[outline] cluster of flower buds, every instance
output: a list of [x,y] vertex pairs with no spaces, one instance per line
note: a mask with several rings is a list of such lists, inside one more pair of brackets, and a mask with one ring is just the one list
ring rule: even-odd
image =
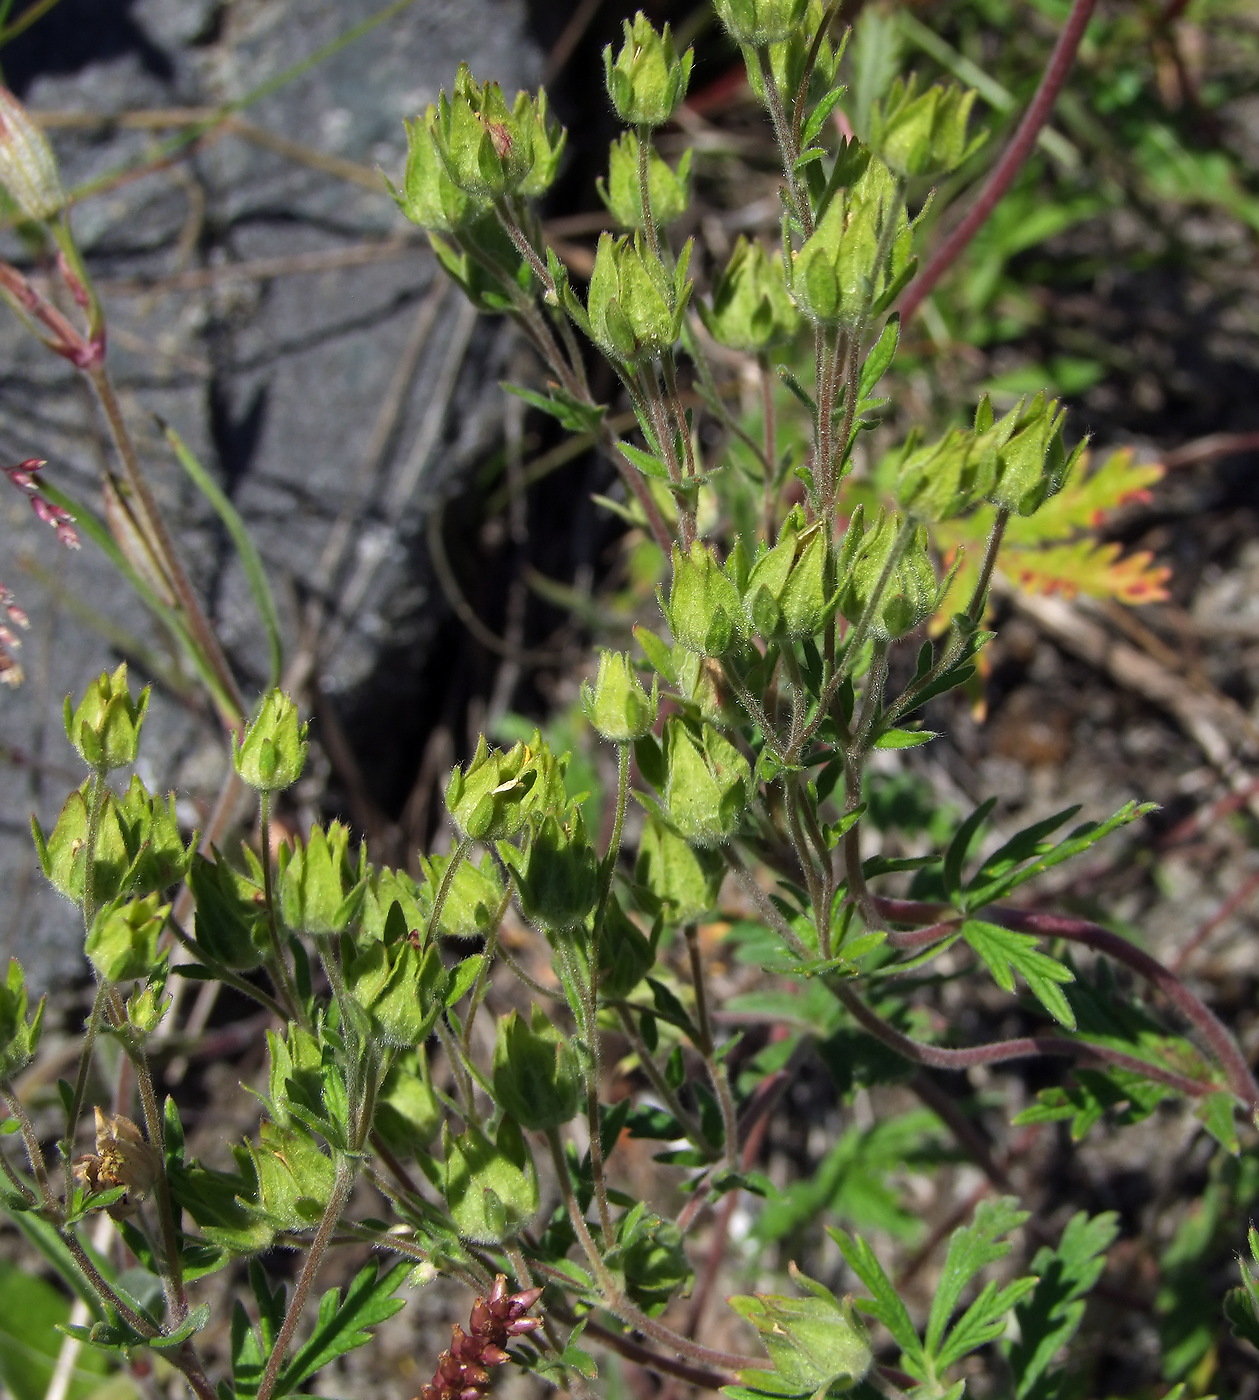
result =
[[505,1348],[511,1338],[527,1334],[541,1327],[541,1321],[524,1315],[541,1295],[542,1288],[530,1288],[515,1294],[507,1294],[505,1276],[499,1275],[488,1298],[477,1300],[471,1311],[468,1333],[453,1325],[451,1347],[440,1355],[432,1381],[424,1385],[417,1400],[480,1400],[488,1390],[491,1368],[505,1363],[509,1358]]
[[73,518],[65,509],[56,505],[45,496],[35,475],[46,463],[43,459],[29,458],[11,467],[0,468],[16,488],[26,494],[37,517],[54,528],[60,543],[68,548],[79,549],[80,542],[74,526]]

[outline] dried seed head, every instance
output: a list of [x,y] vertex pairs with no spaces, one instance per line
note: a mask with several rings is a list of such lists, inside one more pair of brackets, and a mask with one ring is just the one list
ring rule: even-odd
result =
[[505,1364],[511,1358],[504,1347],[511,1337],[525,1335],[541,1326],[540,1320],[524,1316],[542,1294],[542,1288],[530,1288],[515,1294],[508,1294],[505,1275],[498,1275],[488,1297],[477,1299],[470,1312],[468,1333],[456,1324],[452,1326],[452,1344],[438,1359],[433,1379],[423,1386],[416,1400],[483,1400],[489,1386],[491,1368]]

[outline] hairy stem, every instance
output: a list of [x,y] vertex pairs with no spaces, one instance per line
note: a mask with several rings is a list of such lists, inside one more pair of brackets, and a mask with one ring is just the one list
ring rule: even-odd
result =
[[1030,1036],[957,1049],[934,1046],[914,1039],[897,1030],[870,1008],[844,979],[827,976],[826,985],[860,1025],[881,1042],[910,1062],[935,1068],[959,1071],[977,1066],[1048,1055],[1099,1059],[1165,1084],[1188,1096],[1201,1097],[1216,1091],[1216,1086],[1180,1075],[1138,1057],[1095,1043],[1056,1036]]
[[280,1377],[285,1357],[312,1288],[326,1248],[334,1233],[347,1204],[355,1181],[357,1162],[347,1154],[338,1154],[332,1192],[315,1234],[311,1241],[282,1323],[274,1342],[256,1396],[256,1400],[271,1400]]

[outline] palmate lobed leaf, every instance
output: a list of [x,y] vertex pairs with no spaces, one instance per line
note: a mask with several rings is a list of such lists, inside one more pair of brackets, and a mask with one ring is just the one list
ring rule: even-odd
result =
[[1038,950],[1035,936],[1015,932],[981,920],[969,919],[961,926],[962,937],[983,960],[999,986],[1008,993],[1014,990],[1016,973],[1024,979],[1032,993],[1056,1021],[1068,1029],[1076,1029],[1076,1019],[1060,985],[1074,980],[1074,974],[1070,968]]
[[394,1295],[413,1266],[400,1262],[382,1273],[372,1261],[353,1278],[343,1298],[339,1287],[326,1291],[320,1302],[317,1321],[312,1335],[285,1368],[282,1374],[279,1393],[291,1392],[336,1357],[371,1341],[371,1328],[405,1307],[405,1300]]
[[[946,1328],[968,1283],[982,1269],[1009,1253],[1011,1245],[1004,1237],[1029,1219],[1029,1213],[1019,1209],[1015,1197],[1003,1197],[982,1202],[976,1209],[973,1224],[955,1231],[951,1237],[944,1267],[934,1296],[924,1339],[926,1351],[934,1357],[952,1351],[952,1336],[946,1340]],[[1012,1303],[1002,1301],[1007,1290],[991,1294],[985,1289],[953,1331],[965,1325],[966,1335],[977,1335],[991,1317],[1003,1317]],[[988,1299],[988,1312],[976,1308],[986,1295]]]
[[1095,1286],[1105,1266],[1105,1253],[1118,1234],[1119,1220],[1115,1212],[1106,1212],[1093,1218],[1081,1211],[1068,1222],[1056,1249],[1041,1247],[1030,1266],[1040,1279],[1031,1294],[1014,1307],[1019,1330],[1018,1340],[1007,1348],[1007,1358],[1015,1383],[1015,1400],[1055,1400],[1066,1377],[1062,1371],[1049,1371],[1055,1356],[1077,1332],[1085,1310],[1084,1296]]

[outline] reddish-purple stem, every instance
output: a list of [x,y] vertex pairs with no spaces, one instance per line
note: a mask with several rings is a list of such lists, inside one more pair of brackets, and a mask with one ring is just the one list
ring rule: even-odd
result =
[[1252,1107],[1259,1106],[1259,1085],[1230,1032],[1208,1007],[1171,971],[1151,956],[1111,931],[1099,925],[1065,916],[1010,909],[994,908],[985,912],[985,917],[1004,927],[1048,937],[1059,937],[1088,946],[1124,963],[1161,990],[1203,1037],[1227,1074],[1231,1091]]
[[982,1065],[1047,1055],[1099,1059],[1162,1083],[1188,1096],[1201,1097],[1214,1091],[1216,1086],[1179,1075],[1138,1057],[1084,1040],[1070,1040],[1055,1036],[1032,1036],[955,1049],[919,1042],[897,1030],[865,1004],[846,982],[840,979],[828,979],[828,986],[861,1025],[884,1044],[911,1062],[936,1068],[958,1071]]
[[[1259,1105],[1259,1086],[1230,1032],[1216,1016],[1170,969],[1120,936],[1099,925],[1071,917],[994,906],[977,912],[975,916],[1014,930],[1080,943],[1123,963],[1159,988],[1204,1038],[1227,1075],[1231,1091],[1251,1106]],[[948,921],[940,920],[949,907],[935,903],[873,897],[874,908],[889,921],[932,926],[933,938],[943,938],[951,931]],[[918,934],[893,934],[890,940],[898,946],[920,946],[933,940]]]
[[901,301],[902,325],[910,320],[926,297],[968,244],[1004,195],[1028,158],[1072,67],[1096,0],[1074,0],[1073,6],[1044,72],[1039,87],[1010,142],[989,175],[982,191],[964,218],[935,251],[927,264],[910,285]]

